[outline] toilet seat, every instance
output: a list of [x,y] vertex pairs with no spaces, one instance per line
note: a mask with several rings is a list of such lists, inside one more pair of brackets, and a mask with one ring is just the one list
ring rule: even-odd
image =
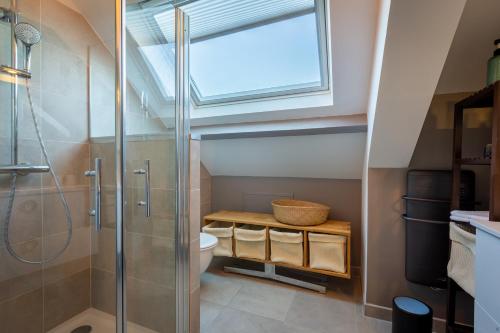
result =
[[216,247],[216,246],[218,242],[217,237],[214,236],[206,233],[200,233],[200,249],[203,250],[207,250]]

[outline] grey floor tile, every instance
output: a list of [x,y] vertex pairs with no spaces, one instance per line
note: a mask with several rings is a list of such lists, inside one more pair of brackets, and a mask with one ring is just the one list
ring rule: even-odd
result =
[[228,306],[235,309],[248,312],[268,318],[283,321],[285,318],[291,306],[295,296],[296,291],[277,285],[269,285],[247,280],[243,284],[241,288],[231,301]]
[[338,300],[321,295],[298,292],[285,319],[285,323],[291,326],[300,327],[313,330],[319,332],[331,333],[342,332],[358,332],[360,317],[357,304]]
[[203,300],[209,301],[221,305],[226,305],[230,302],[240,289],[243,286],[235,279],[233,279],[220,275],[206,272],[201,275],[200,298]]
[[200,326],[201,332],[205,332],[219,315],[224,308],[224,307],[215,303],[209,301],[201,300],[200,309]]
[[208,329],[202,331],[201,333],[278,333],[317,333],[312,330],[289,326],[280,321],[267,318],[230,308],[225,308]]
[[392,326],[390,322],[376,319],[374,318],[364,317],[359,320],[358,325],[358,329],[360,333],[391,333],[392,329]]

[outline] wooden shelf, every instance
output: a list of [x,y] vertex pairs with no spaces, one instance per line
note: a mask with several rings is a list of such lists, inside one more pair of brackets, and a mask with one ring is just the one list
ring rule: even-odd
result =
[[248,224],[266,226],[273,228],[280,228],[313,232],[332,234],[347,236],[351,236],[351,224],[350,222],[330,220],[320,225],[314,226],[298,226],[290,225],[279,222],[270,214],[246,212],[228,211],[220,211],[203,217],[205,220],[226,222],[233,222],[243,224]]
[[[277,221],[271,214],[231,211],[220,211],[208,215],[204,217],[203,224],[206,225],[215,221],[230,223],[234,225],[245,224],[265,226],[267,231],[266,260],[261,260],[250,258],[239,258],[239,259],[271,264],[278,266],[316,273],[331,276],[349,279],[351,278],[351,267],[350,263],[351,257],[351,222],[330,220],[320,225],[314,226],[297,226],[284,224]],[[337,272],[310,268],[308,261],[308,232],[322,233],[342,236],[346,236],[346,272]],[[298,266],[284,263],[274,262],[270,260],[270,243],[269,228],[277,228],[286,229],[304,232],[304,241],[303,245],[304,255],[304,261],[303,266]],[[234,252],[234,242],[233,244],[233,254]]]
[[[497,82],[456,103],[454,109],[453,153],[452,168],[452,196],[451,209],[460,209],[461,181],[461,169],[463,165],[490,165],[490,181],[489,218],[492,220],[500,220],[500,177],[497,176],[500,174],[500,81]],[[464,110],[474,108],[493,108],[492,119],[492,159],[478,158],[464,158],[462,149],[464,125]],[[457,284],[449,278],[448,286],[447,305],[446,324],[449,332],[465,332],[472,330],[468,327],[458,326],[455,320]]]
[[468,97],[456,103],[456,107],[457,106],[463,109],[478,108],[493,107],[494,105],[495,85],[493,84],[488,86]]
[[481,158],[483,157],[479,157],[477,158],[463,158],[460,160],[460,164],[465,165],[491,165],[491,159]]

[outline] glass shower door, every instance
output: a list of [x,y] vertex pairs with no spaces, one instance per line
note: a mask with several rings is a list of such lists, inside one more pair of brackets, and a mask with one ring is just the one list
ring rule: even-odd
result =
[[187,38],[187,23],[183,12],[164,1],[153,1],[140,4],[126,4],[126,103],[124,140],[125,170],[123,233],[125,268],[124,276],[125,294],[124,299],[128,331],[132,332],[139,326],[157,332],[185,332],[184,320],[185,310],[182,300],[187,299],[183,282],[188,280],[186,259],[187,245],[185,212],[187,207],[185,196],[187,169],[188,117],[184,117],[188,107]]

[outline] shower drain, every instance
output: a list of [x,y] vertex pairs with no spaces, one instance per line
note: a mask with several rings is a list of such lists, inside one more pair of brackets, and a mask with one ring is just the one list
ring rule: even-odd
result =
[[71,331],[71,333],[88,333],[92,331],[92,326],[88,325],[83,325]]

